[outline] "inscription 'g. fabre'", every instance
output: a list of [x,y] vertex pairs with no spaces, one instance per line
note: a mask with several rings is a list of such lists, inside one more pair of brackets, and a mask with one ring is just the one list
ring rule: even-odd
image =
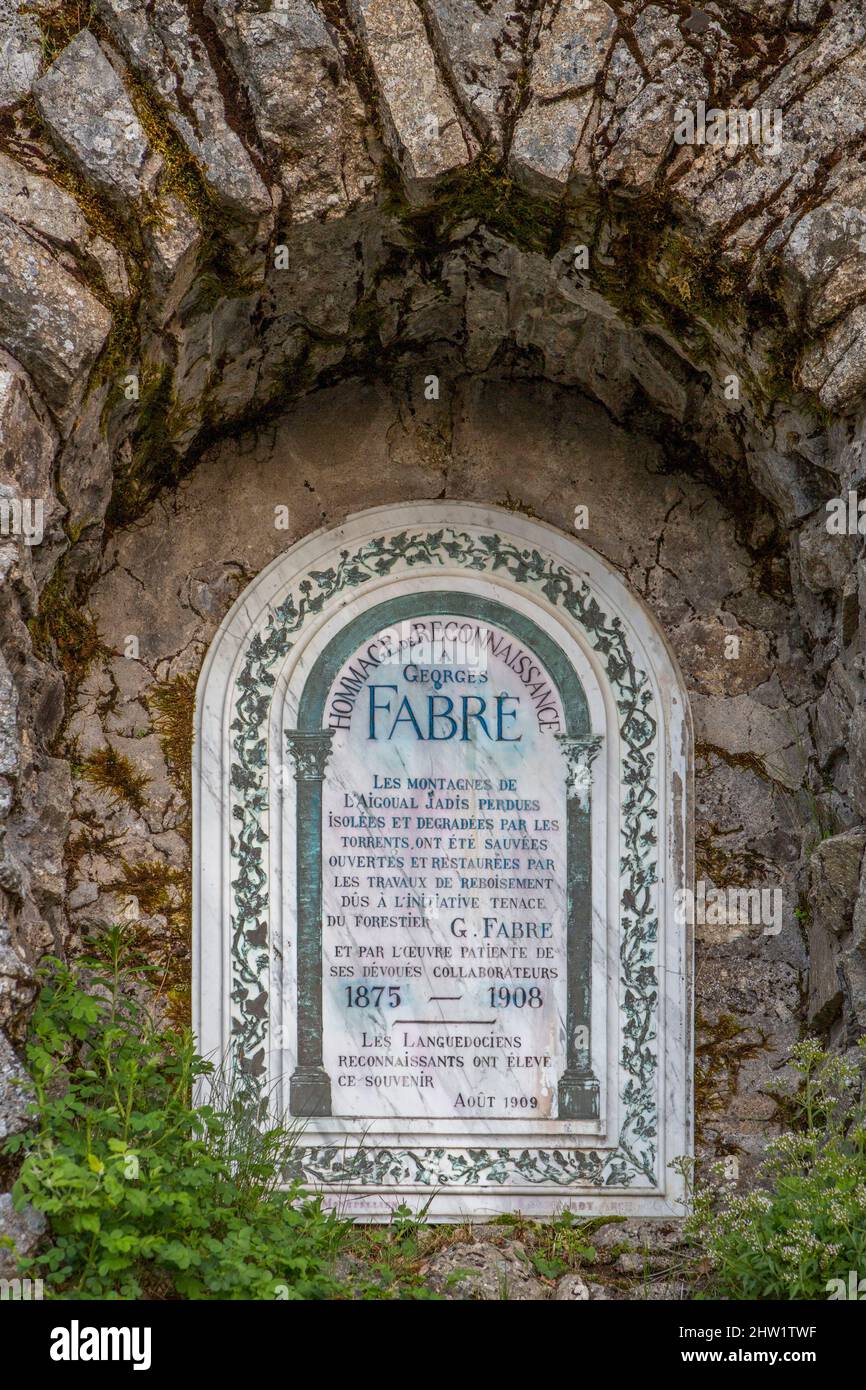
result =
[[675,669],[651,620],[604,564],[570,539],[523,518],[471,505],[424,503],[360,514],[335,532],[299,543],[259,576],[225,620],[201,676],[196,754],[196,1023],[203,1050],[226,1058],[244,1087],[305,1124],[292,1173],[361,1218],[386,1214],[397,1198],[427,1205],[432,1218],[455,1219],[503,1210],[670,1213],[681,1193],[670,1160],[689,1153],[689,945],[672,905],[687,876],[688,716]]

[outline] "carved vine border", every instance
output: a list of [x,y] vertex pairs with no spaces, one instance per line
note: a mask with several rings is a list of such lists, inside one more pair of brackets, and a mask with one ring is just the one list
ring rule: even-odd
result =
[[262,862],[267,836],[267,726],[275,679],[273,668],[289,652],[305,621],[337,596],[396,569],[450,563],[478,572],[504,572],[514,581],[536,588],[582,626],[595,651],[603,657],[616,698],[624,747],[621,868],[622,1124],[617,1149],[349,1149],[345,1144],[297,1147],[290,1175],[311,1183],[369,1185],[413,1183],[435,1186],[525,1184],[608,1187],[656,1185],[657,1118],[655,1092],[658,987],[656,967],[657,919],[652,905],[656,879],[657,795],[654,786],[656,725],[648,676],[635,667],[620,618],[606,616],[587,582],[535,548],[521,548],[494,533],[478,535],[447,527],[368,540],[356,551],[342,550],[337,566],[309,573],[269,615],[265,630],[252,635],[240,675],[232,725],[231,796],[231,859],[238,872],[232,880],[232,1048],[239,1071],[249,1089],[258,1094],[265,1079],[268,1008],[268,876]]

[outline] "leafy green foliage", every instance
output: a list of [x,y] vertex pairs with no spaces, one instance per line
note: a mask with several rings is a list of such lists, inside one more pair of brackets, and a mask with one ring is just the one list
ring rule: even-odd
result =
[[[799,1076],[798,1092],[784,1100],[793,1129],[771,1143],[759,1174],[761,1189],[742,1196],[708,1185],[697,1192],[686,1229],[704,1250],[711,1269],[711,1293],[734,1299],[827,1299],[829,1280],[847,1279],[849,1271],[866,1272],[866,1098],[859,1067],[839,1056],[827,1054],[811,1039],[792,1048],[792,1063]],[[866,1039],[860,1044],[866,1056]]]
[[[7,1152],[26,1154],[14,1192],[15,1203],[31,1202],[50,1221],[51,1243],[24,1264],[27,1273],[42,1278],[51,1297],[313,1299],[346,1297],[348,1293],[331,1271],[351,1228],[297,1188],[278,1190],[280,1175],[298,1132],[250,1114],[248,1103],[196,1056],[189,1034],[159,1032],[139,999],[140,967],[129,964],[120,930],[109,932],[100,955],[81,960],[74,968],[55,960],[48,966],[26,1053],[35,1093],[32,1128],[8,1141]],[[190,1098],[195,1082],[210,1077],[211,1104],[194,1105]]]
[[390,1220],[386,1225],[359,1227],[355,1239],[355,1259],[363,1261],[373,1281],[362,1285],[355,1294],[359,1298],[410,1297],[416,1300],[438,1301],[439,1295],[424,1284],[418,1272],[427,1238],[432,1228],[426,1224],[432,1198],[416,1212],[403,1202],[392,1211]]

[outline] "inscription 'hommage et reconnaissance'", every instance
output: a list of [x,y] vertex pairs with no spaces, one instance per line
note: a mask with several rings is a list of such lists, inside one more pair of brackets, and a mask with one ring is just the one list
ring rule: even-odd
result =
[[[357,697],[372,673],[386,665],[401,664],[405,681],[412,687],[432,686],[437,692],[447,687],[485,686],[488,681],[486,662],[491,656],[516,675],[534,709],[538,725],[556,732],[561,729],[561,717],[554,689],[531,654],[508,636],[483,624],[462,623],[453,619],[414,620],[402,630],[387,629],[348,662],[330,696],[328,725],[332,728],[349,728]],[[461,738],[467,739],[470,721],[485,715],[486,700],[479,696],[476,702],[462,693],[459,698]],[[455,701],[427,699],[427,728],[440,716],[451,716]],[[406,695],[406,720],[414,720],[414,709]],[[456,735],[456,728],[451,734],[425,736],[448,738]],[[371,698],[371,726],[374,717]]]

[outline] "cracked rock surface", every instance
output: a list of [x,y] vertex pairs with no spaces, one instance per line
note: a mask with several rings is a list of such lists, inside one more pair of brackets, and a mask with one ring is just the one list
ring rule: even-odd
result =
[[[474,497],[523,506],[568,531],[577,504],[590,509],[585,540],[613,563],[656,613],[685,671],[697,727],[696,836],[699,874],[715,885],[783,883],[786,919],[777,937],[703,935],[697,972],[700,1016],[710,1033],[727,1014],[748,1022],[762,1048],[719,1091],[705,1137],[709,1150],[758,1157],[772,1125],[762,1086],[807,1018],[843,1049],[866,1027],[864,828],[866,824],[866,564],[858,528],[828,531],[826,503],[866,491],[866,129],[866,21],[861,0],[744,0],[728,3],[491,0],[106,0],[81,8],[65,0],[0,1],[0,500],[44,503],[41,542],[7,528],[0,541],[0,1023],[13,1070],[41,954],[73,946],[90,924],[119,916],[136,923],[181,997],[188,950],[188,806],[182,771],[167,750],[158,699],[194,680],[206,646],[240,588],[288,542],[357,508],[401,497]],[[120,796],[94,776],[108,753],[137,774]],[[290,506],[290,533],[273,529],[273,506]]]

